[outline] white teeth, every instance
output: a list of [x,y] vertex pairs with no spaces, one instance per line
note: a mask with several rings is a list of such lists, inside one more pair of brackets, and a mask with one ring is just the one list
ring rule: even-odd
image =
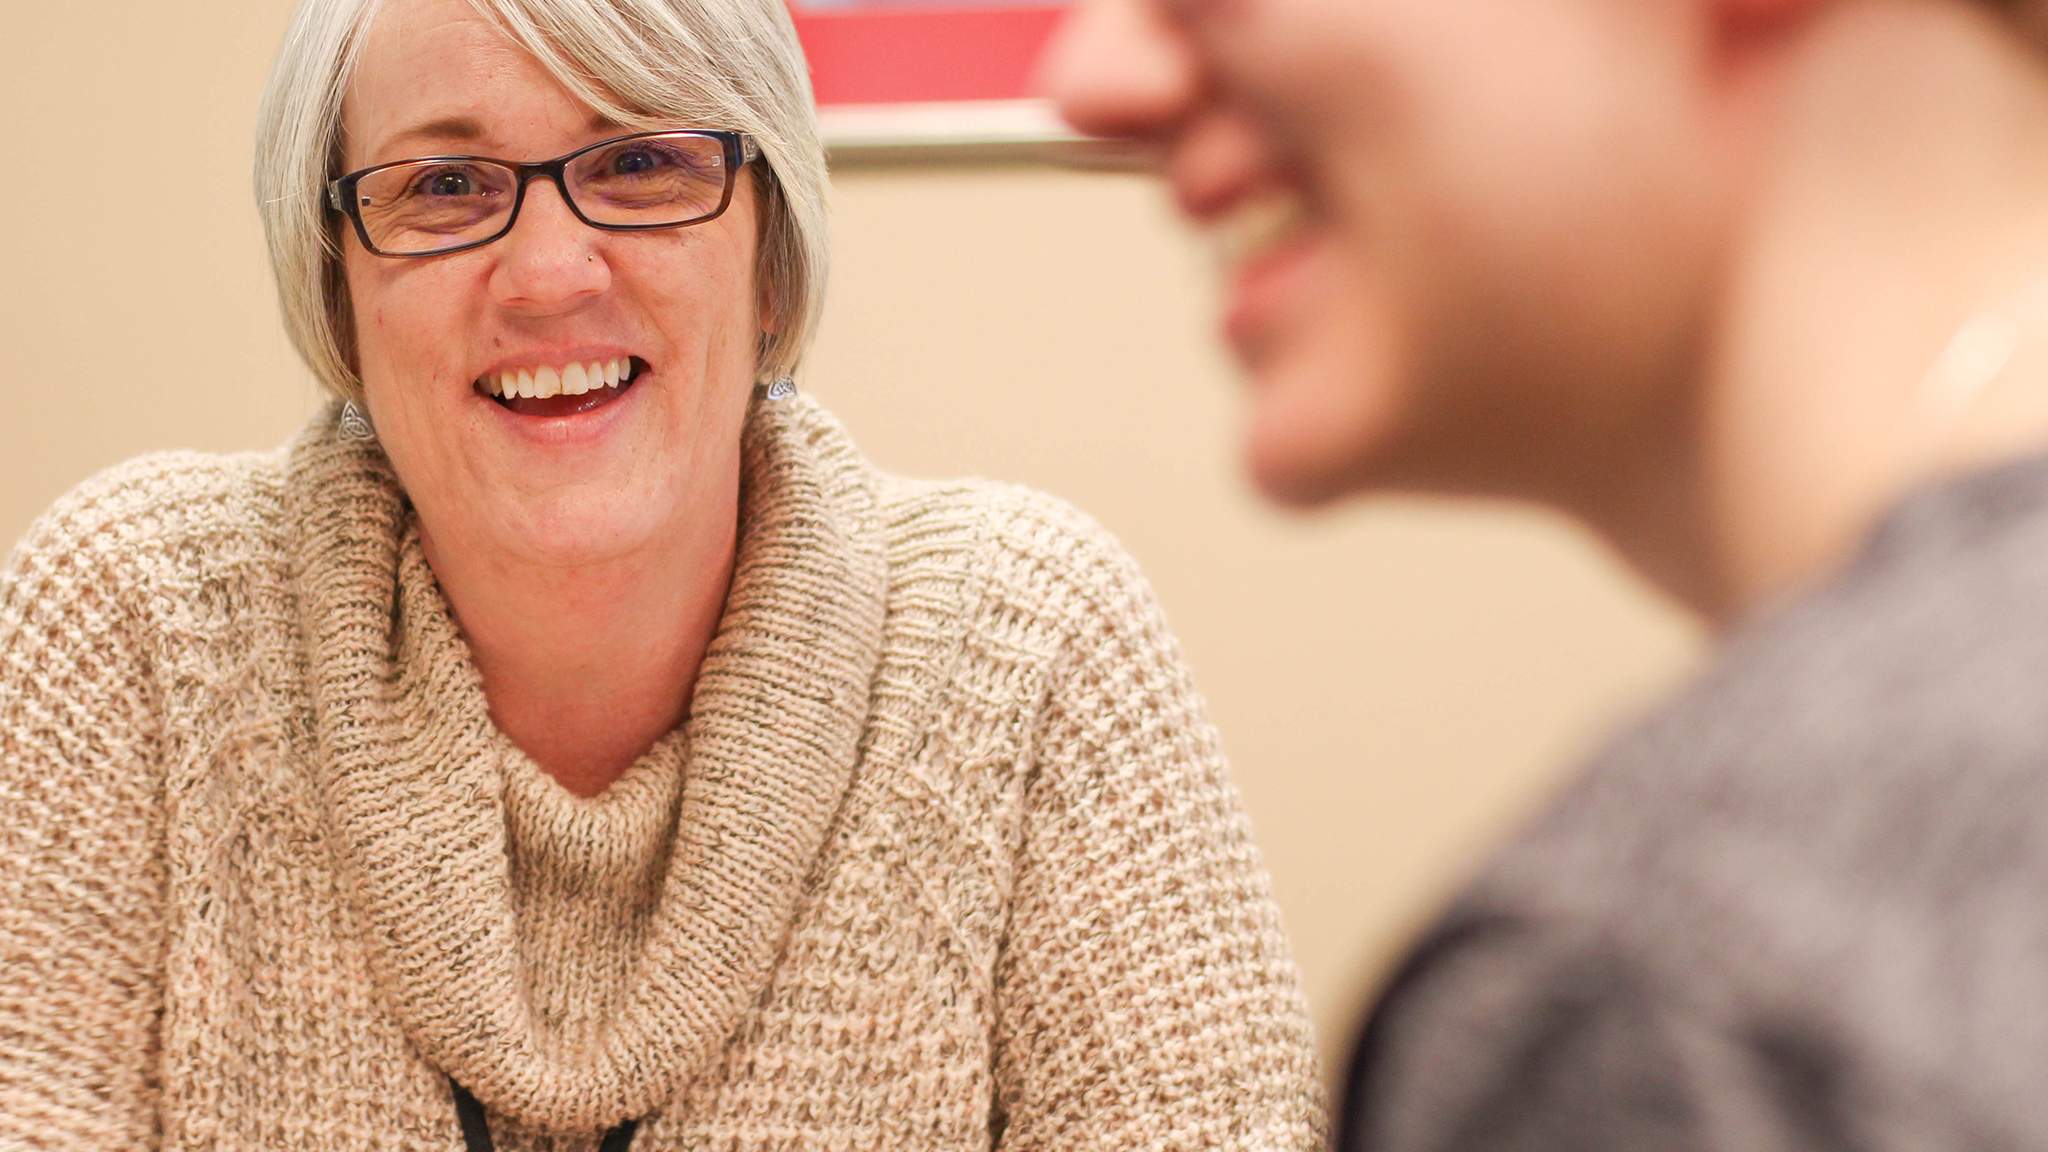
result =
[[508,399],[582,395],[601,388],[615,387],[632,377],[632,359],[623,357],[612,360],[570,364],[562,367],[544,366],[518,370],[506,369],[482,378],[479,382],[488,394]]
[[1306,206],[1298,196],[1285,193],[1274,193],[1259,197],[1242,205],[1214,228],[1214,238],[1219,261],[1226,267],[1235,266],[1262,250],[1273,247],[1290,238],[1311,222]]

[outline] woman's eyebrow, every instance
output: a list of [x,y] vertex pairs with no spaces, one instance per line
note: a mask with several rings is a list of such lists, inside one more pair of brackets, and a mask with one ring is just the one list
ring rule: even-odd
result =
[[448,116],[425,122],[406,129],[386,138],[382,144],[370,153],[374,156],[385,155],[402,143],[415,140],[446,140],[472,142],[484,137],[484,128],[478,120],[465,116]]
[[[388,138],[372,155],[384,155],[399,144],[409,141],[454,141],[472,143],[485,137],[486,131],[482,123],[476,118],[464,115],[453,115],[440,117],[403,130]],[[608,132],[622,130],[623,126],[616,120],[599,111],[587,123],[592,132]]]

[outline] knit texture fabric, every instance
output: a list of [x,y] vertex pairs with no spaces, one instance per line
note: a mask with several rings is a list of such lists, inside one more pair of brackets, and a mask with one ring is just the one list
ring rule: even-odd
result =
[[1320,1149],[1324,1124],[1309,1026],[1267,881],[1185,666],[1135,566],[1099,528],[1057,502],[1010,486],[908,482],[875,471],[811,401],[759,404],[746,427],[739,551],[727,606],[700,673],[691,717],[595,799],[562,790],[496,729],[459,627],[424,558],[410,508],[377,446],[341,440],[329,413],[283,451],[241,457],[157,456],[109,472],[63,500],[18,546],[0,584],[0,1148],[461,1149],[448,1075],[484,1102],[501,1150],[586,1149],[617,1120],[645,1116],[634,1149]]

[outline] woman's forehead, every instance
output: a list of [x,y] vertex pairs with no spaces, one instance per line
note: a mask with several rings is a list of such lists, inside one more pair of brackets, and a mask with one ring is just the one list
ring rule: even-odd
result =
[[460,145],[462,151],[510,150],[520,152],[563,139],[579,139],[616,125],[566,89],[540,61],[464,0],[387,0],[366,32],[343,104],[343,123],[352,161],[372,162]]

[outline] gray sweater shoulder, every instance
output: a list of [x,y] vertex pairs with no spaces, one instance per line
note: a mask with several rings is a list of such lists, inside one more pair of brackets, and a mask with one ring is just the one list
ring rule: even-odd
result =
[[1456,1125],[1511,1134],[1465,1147],[1540,1147],[1539,1132],[1580,1147],[1898,1148],[2039,1146],[2048,1136],[2033,1075],[2048,1059],[2048,743],[2048,461],[2031,460],[1940,486],[1909,499],[1837,578],[1764,614],[1725,645],[1712,667],[1674,701],[1621,736],[1487,867],[1398,978],[1379,1009],[1361,1062],[1359,1106],[1383,1136],[1366,1147],[1431,1147]]

